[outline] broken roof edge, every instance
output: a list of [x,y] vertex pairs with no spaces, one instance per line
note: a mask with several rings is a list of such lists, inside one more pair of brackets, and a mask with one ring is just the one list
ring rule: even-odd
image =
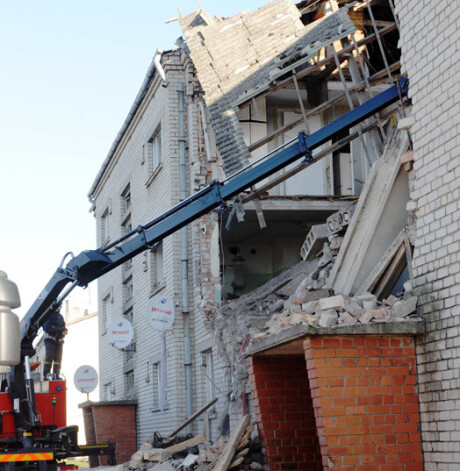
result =
[[307,325],[297,325],[287,328],[263,338],[255,340],[248,348],[245,357],[249,357],[255,355],[271,350],[304,337],[351,335],[400,335],[417,336],[422,335],[425,331],[425,320],[420,318],[411,318],[398,321],[384,322],[379,322],[357,325],[349,325],[330,327],[325,328],[321,327],[314,327]]
[[172,49],[164,51],[157,48],[150,64],[143,82],[140,88],[124,122],[110,148],[108,154],[102,164],[93,182],[87,195],[90,202],[94,205],[94,194],[105,173],[128,128],[132,122],[146,95],[156,75],[158,64],[158,56],[160,56],[159,60],[161,63],[162,55],[177,51],[179,49]]

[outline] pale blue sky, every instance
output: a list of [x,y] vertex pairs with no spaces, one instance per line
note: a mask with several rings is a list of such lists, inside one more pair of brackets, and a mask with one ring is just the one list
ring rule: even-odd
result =
[[[174,47],[174,41],[181,33],[177,22],[165,24],[165,20],[177,16],[177,5],[186,14],[196,9],[196,1],[189,0],[166,2],[154,0],[0,0],[0,171],[1,179],[0,266],[19,287],[23,306],[15,312],[22,317],[54,272],[65,252],[72,251],[76,254],[96,247],[95,221],[88,211],[90,206],[86,195],[112,143],[124,120],[139,89],[156,48],[167,49]],[[265,4],[266,0],[234,0],[230,2],[202,0],[200,4],[212,14],[229,16],[246,9],[253,10]]]

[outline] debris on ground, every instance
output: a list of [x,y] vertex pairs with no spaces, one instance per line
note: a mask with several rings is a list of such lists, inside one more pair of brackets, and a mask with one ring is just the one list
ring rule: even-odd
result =
[[261,446],[254,423],[250,423],[250,415],[245,415],[237,424],[229,439],[220,438],[216,443],[206,442],[204,436],[187,438],[181,442],[166,448],[156,448],[150,443],[144,443],[137,452],[133,454],[129,462],[112,467],[92,468],[107,471],[173,471],[180,470],[211,471],[242,470],[251,469],[255,470],[263,469]]

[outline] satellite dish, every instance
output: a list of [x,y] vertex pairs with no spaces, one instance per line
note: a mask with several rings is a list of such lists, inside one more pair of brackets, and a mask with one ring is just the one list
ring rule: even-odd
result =
[[160,331],[165,331],[170,329],[173,327],[175,315],[173,302],[170,298],[163,295],[158,295],[149,299],[146,304],[145,316],[148,324],[154,329]]
[[74,375],[74,382],[75,386],[80,392],[85,393],[89,393],[93,391],[97,387],[98,381],[98,375],[96,370],[92,366],[84,365],[79,367],[76,371]]
[[124,349],[132,342],[133,338],[133,327],[130,321],[125,318],[120,318],[112,321],[110,324],[108,331],[108,337],[109,343],[114,345],[117,349]]

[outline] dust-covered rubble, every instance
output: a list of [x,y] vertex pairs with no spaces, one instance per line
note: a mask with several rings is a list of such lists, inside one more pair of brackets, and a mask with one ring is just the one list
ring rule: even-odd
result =
[[[201,444],[185,447],[181,451],[174,452],[174,447],[180,448],[181,441],[170,448],[156,448],[149,442],[142,444],[139,450],[132,455],[130,461],[116,466],[92,468],[107,471],[170,471],[183,470],[208,471],[212,470],[225,450],[228,443],[227,439],[221,438],[214,443],[204,441],[204,436],[192,438]],[[263,461],[260,442],[254,422],[241,430],[245,433],[232,449],[232,458],[229,462],[229,468],[236,471],[250,469],[256,470],[263,469]]]
[[288,327],[299,324],[305,324],[315,327],[321,327],[325,328],[347,326],[357,324],[367,324],[373,322],[381,322],[402,321],[408,317],[415,317],[417,302],[418,297],[407,293],[405,297],[399,298],[390,296],[382,302],[378,301],[375,296],[369,293],[355,297],[348,297],[341,295],[337,295],[319,299],[314,301],[308,301],[308,291],[302,296],[302,286],[299,290],[291,305],[285,306],[285,310],[281,313],[274,314],[266,324],[266,329],[251,336],[253,340],[262,338]]

